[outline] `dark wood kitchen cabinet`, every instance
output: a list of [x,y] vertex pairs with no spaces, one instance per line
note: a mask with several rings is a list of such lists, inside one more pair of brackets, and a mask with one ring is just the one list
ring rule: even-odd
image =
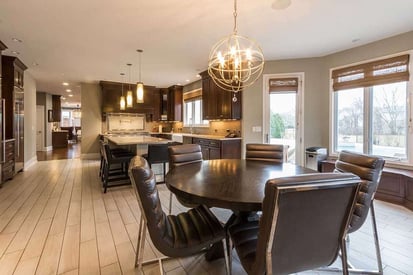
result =
[[55,122],[60,122],[61,120],[61,96],[59,95],[52,95],[52,121]]
[[207,71],[201,73],[202,81],[202,92],[203,114],[203,119],[208,120],[234,119],[238,120],[242,118],[242,91],[236,93],[236,102],[233,101],[233,93],[222,89],[216,85],[209,75]]
[[228,139],[224,140],[210,139],[194,137],[193,136],[192,141],[193,144],[200,144],[202,153],[204,160],[217,159],[241,159],[241,139],[231,139],[233,140]]
[[[24,87],[24,72],[27,68],[17,57],[9,56],[2,56],[1,64],[2,62],[2,97],[4,101],[3,120],[4,133],[3,140],[14,140],[14,172],[16,173],[22,171],[24,167]],[[7,154],[6,156],[5,162],[9,161]],[[3,172],[7,172],[4,169]]]
[[164,88],[160,89],[160,121],[182,121],[183,103],[183,86],[175,85],[168,88]]
[[122,83],[116,82],[100,81],[100,83],[102,94],[102,116],[105,121],[107,113],[135,113],[146,114],[147,120],[152,120],[154,116],[159,115],[159,113],[155,111],[155,107],[159,109],[159,100],[155,99],[159,96],[159,91],[156,87],[150,86],[144,86],[144,103],[136,103],[136,85],[124,83],[123,86],[123,94],[126,98],[127,91],[129,90],[129,86],[132,91],[133,99],[133,106],[124,110],[120,110],[120,98],[122,94]]

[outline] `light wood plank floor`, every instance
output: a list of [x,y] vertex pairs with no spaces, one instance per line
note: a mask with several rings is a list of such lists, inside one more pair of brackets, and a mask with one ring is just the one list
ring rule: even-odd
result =
[[[0,191],[0,274],[140,274],[134,267],[134,261],[138,232],[139,208],[132,188],[127,186],[108,190],[107,194],[102,193],[98,176],[99,162],[90,160],[71,159],[67,160],[53,160],[39,162],[3,185]],[[413,212],[398,206],[382,202],[376,201],[377,216],[385,274],[413,274]],[[225,274],[224,261],[206,262],[202,254],[193,257],[166,262],[164,266],[168,274]],[[350,252],[352,260],[365,266],[374,266],[374,254],[369,223],[360,230],[350,236]],[[158,185],[166,212],[170,193],[164,185]],[[245,274],[235,253],[233,253],[233,274]],[[159,253],[148,240],[145,252],[145,258],[150,258]],[[158,265],[151,265],[144,268],[144,274],[159,274]],[[230,213],[224,210],[214,209],[215,213],[222,219],[228,218]],[[185,210],[174,200],[173,213]],[[329,274],[324,272],[304,272],[308,274]]]

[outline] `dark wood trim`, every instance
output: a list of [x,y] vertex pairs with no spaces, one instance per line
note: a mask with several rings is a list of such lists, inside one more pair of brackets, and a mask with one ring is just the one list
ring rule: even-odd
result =
[[6,49],[7,49],[7,47],[1,40],[0,43],[0,51],[2,51]]

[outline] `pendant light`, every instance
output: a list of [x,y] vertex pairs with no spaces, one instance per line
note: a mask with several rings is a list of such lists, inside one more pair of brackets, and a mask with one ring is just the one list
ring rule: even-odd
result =
[[124,73],[120,73],[121,77],[122,75],[122,80],[121,89],[122,93],[120,99],[120,110],[125,110],[126,103],[125,98],[125,96],[123,94],[123,89],[124,75],[125,75]]
[[137,51],[139,56],[139,80],[137,83],[136,95],[137,99],[137,103],[144,103],[144,86],[142,81],[141,83],[141,55],[143,51],[142,49],[138,49]]
[[127,92],[126,101],[126,106],[129,108],[133,107],[133,98],[132,91],[130,87],[131,78],[130,80],[131,74],[131,65],[133,64],[128,63],[127,65],[129,68],[129,88]]
[[253,40],[237,34],[237,0],[234,0],[234,10],[233,14],[234,18],[234,26],[232,34],[223,38],[216,43],[211,50],[208,65],[208,73],[216,85],[227,91],[234,92],[233,102],[237,100],[235,94],[245,88],[253,84],[262,73],[264,65],[264,57],[260,46]]

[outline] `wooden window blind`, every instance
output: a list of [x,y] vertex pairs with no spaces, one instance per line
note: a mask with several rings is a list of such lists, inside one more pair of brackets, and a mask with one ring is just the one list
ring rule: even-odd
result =
[[292,78],[274,78],[269,80],[269,93],[282,91],[297,92],[298,92],[298,78],[294,78],[290,77]]
[[186,102],[192,101],[200,99],[202,99],[202,89],[197,89],[183,94],[183,100]]
[[334,91],[364,87],[369,87],[369,86],[393,83],[409,80],[409,54],[394,57],[352,66],[334,70],[332,71],[333,87]]

